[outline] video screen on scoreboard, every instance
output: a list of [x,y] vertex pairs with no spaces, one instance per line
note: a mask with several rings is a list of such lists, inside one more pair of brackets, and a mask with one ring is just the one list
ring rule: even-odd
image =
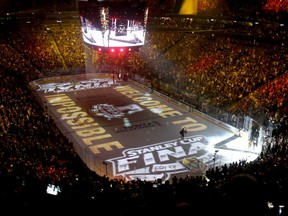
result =
[[83,39],[85,43],[93,46],[110,48],[111,47],[134,47],[143,46],[145,42],[146,25],[147,25],[148,8],[146,7],[146,3],[131,4],[131,2],[111,1],[113,2],[105,1],[101,2],[93,1],[79,1],[78,5],[81,25]]

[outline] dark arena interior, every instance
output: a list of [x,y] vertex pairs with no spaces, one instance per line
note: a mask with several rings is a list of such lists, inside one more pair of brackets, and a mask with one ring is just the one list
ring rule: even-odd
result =
[[288,52],[288,0],[244,0],[240,1],[226,0],[103,0],[2,0],[0,4],[0,73],[1,77],[0,126],[0,202],[1,210],[10,214],[73,214],[144,215],[176,214],[205,215],[288,215],[288,146],[288,109],[288,72],[287,68]]

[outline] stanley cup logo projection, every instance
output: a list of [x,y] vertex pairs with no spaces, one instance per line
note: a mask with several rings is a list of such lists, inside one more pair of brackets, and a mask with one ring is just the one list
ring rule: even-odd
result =
[[[207,144],[206,137],[198,135],[200,136],[193,136],[189,137],[185,140],[173,140],[141,147],[125,149],[122,153],[124,156],[107,160],[107,162],[111,162],[114,176],[122,177],[132,179],[152,180],[155,179],[169,179],[172,174],[190,171],[190,173],[204,173],[208,168],[210,157],[209,153],[204,150]],[[178,159],[174,162],[170,161],[170,157],[174,157]],[[144,166],[139,165],[141,161],[144,161]]]

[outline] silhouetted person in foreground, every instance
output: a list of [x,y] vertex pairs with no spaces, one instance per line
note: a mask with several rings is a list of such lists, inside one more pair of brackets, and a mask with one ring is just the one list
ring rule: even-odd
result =
[[270,215],[270,211],[263,195],[263,189],[260,183],[256,179],[256,178],[248,174],[239,174],[232,177],[224,186],[223,191],[223,195],[219,213],[223,215],[239,215],[252,216],[259,215],[263,216]]

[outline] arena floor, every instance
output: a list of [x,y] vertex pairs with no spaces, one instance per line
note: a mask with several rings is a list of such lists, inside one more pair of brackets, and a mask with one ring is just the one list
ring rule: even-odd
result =
[[[230,127],[204,115],[195,110],[137,83],[116,78],[109,74],[83,74],[72,76],[65,76],[42,79],[31,82],[31,86],[35,90],[43,107],[55,121],[61,130],[74,144],[75,149],[90,169],[101,175],[106,175],[111,178],[117,178],[149,180],[170,180],[173,176],[182,177],[189,175],[202,175],[209,168],[241,160],[253,161],[259,155],[261,147],[250,147],[248,140]],[[187,132],[182,140],[179,132],[184,126]]]

